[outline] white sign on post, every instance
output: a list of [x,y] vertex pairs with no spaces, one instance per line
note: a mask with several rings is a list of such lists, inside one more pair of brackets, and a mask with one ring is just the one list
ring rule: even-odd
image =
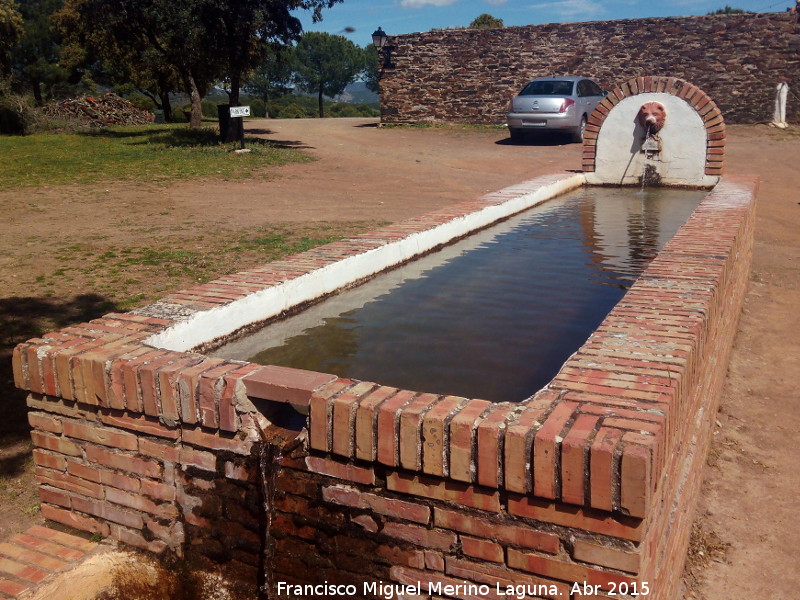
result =
[[230,107],[229,110],[231,118],[240,117],[245,117],[250,116],[250,106],[238,106],[234,107]]

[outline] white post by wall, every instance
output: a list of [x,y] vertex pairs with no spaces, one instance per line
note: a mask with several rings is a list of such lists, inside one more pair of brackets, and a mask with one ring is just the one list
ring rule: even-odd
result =
[[769,125],[784,129],[788,127],[786,120],[786,110],[789,86],[787,82],[784,80],[779,82],[776,88],[775,109],[772,123]]

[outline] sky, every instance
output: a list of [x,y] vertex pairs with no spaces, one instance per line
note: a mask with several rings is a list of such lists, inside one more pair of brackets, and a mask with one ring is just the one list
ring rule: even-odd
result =
[[361,47],[371,43],[371,33],[380,26],[389,35],[428,31],[435,28],[464,27],[480,14],[487,13],[503,20],[506,26],[534,25],[548,23],[676,16],[702,15],[728,5],[754,12],[782,12],[795,4],[795,0],[671,0],[667,2],[654,2],[650,0],[346,0],[323,12],[323,21],[313,24],[308,13],[299,12],[305,31],[320,31],[343,35]]

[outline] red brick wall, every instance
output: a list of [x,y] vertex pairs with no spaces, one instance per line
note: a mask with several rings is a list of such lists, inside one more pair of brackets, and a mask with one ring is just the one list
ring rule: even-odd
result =
[[[683,561],[700,474],[749,271],[756,181],[728,176],[710,194],[583,347],[566,363],[549,387],[522,403],[497,403],[397,390],[366,382],[150,348],[141,342],[171,322],[139,314],[112,315],[20,344],[14,351],[15,382],[29,391],[30,419],[44,516],[154,552],[199,553],[229,565],[239,576],[255,581],[265,520],[256,456],[262,428],[270,436],[282,434],[255,409],[256,398],[311,406],[306,438],[285,456],[277,485],[272,524],[275,580],[300,583],[431,582],[447,584],[527,584],[571,598],[606,597],[570,593],[575,582],[601,588],[648,583],[653,598],[673,598]],[[225,286],[252,289],[317,268],[326,248],[314,252],[208,284],[178,298],[199,311],[233,301]],[[485,198],[370,234],[369,239],[395,239],[485,206]],[[327,247],[334,257],[348,253],[347,241]]]

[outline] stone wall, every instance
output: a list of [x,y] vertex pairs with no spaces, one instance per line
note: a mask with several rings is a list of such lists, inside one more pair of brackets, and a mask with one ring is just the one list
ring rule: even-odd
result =
[[486,30],[445,30],[391,37],[391,65],[385,69],[381,84],[381,106],[383,123],[447,122],[485,124],[504,124],[509,101],[530,80],[538,76],[577,74],[592,77],[609,90],[631,79],[645,75],[673,77],[690,81],[716,100],[728,123],[771,122],[774,105],[775,88],[780,77],[787,77],[794,95],[789,97],[787,119],[791,122],[800,122],[800,26],[794,13],[755,14],[662,18],[543,25]]
[[[624,598],[647,583],[651,598],[674,598],[688,541],[694,503],[749,272],[757,181],[742,177],[724,177],[585,344],[567,362],[549,386],[525,401],[497,403],[403,390],[316,373],[207,357],[199,353],[155,348],[146,342],[187,315],[114,314],[27,341],[13,350],[15,385],[28,391],[37,478],[44,517],[157,553],[199,554],[229,566],[231,574],[256,583],[267,524],[272,537],[274,583],[355,585],[355,593],[293,593],[297,596],[381,597],[365,588],[365,583],[433,586],[433,597],[502,598],[496,586],[529,585],[526,596],[565,598]],[[365,252],[364,244],[384,245],[420,234],[486,208],[511,202],[521,193],[553,182],[547,177],[212,282],[167,298],[185,311],[218,312],[237,301]],[[268,524],[259,458],[264,441],[286,446]],[[305,405],[310,416],[301,432],[280,428],[286,404]],[[489,592],[452,587],[488,585]]]

